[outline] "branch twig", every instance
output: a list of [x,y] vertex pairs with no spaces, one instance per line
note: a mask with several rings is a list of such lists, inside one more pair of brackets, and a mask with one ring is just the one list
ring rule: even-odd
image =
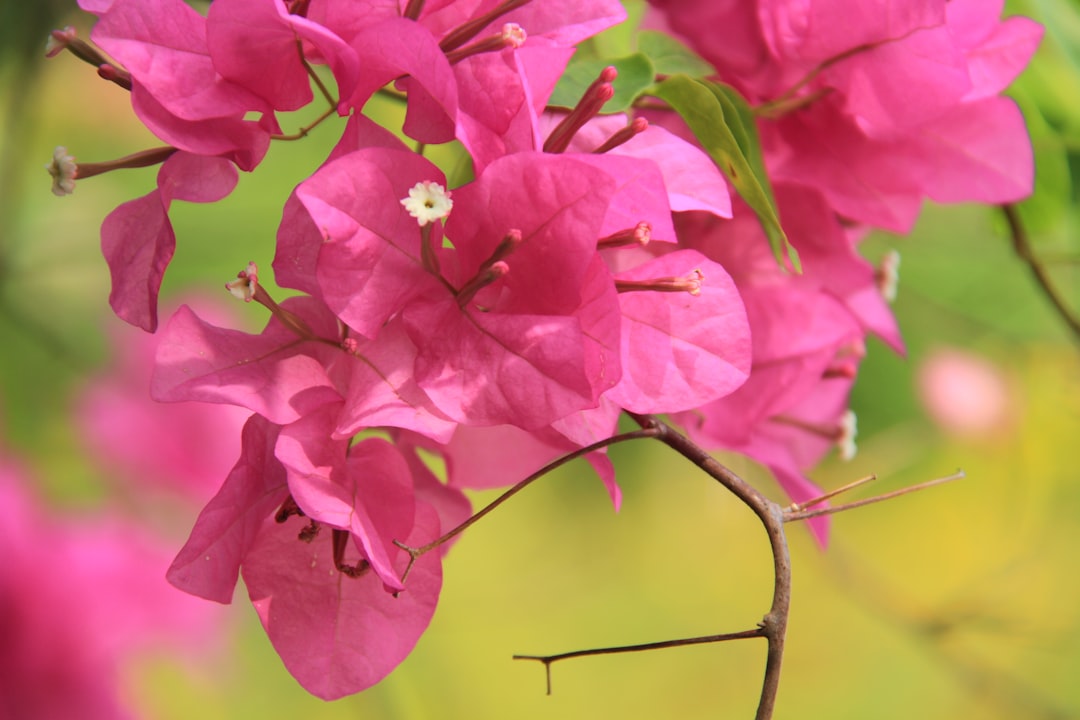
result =
[[773,556],[774,572],[774,589],[771,607],[753,636],[766,637],[768,644],[765,674],[755,720],[769,720],[772,716],[778,690],[790,604],[791,582],[790,556],[784,529],[784,512],[780,505],[768,499],[700,447],[656,417],[628,413],[644,429],[658,430],[657,439],[685,457],[720,483],[752,510],[762,523],[768,536]]
[[1019,257],[1027,263],[1037,283],[1056,311],[1071,331],[1076,341],[1080,343],[1080,318],[1073,313],[1054,286],[1045,268],[1035,256],[1025,229],[1016,206],[1012,204],[1006,204],[1001,206],[1009,227],[1014,249]]

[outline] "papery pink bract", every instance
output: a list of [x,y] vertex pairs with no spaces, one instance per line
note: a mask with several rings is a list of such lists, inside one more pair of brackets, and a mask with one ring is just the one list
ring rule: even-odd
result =
[[[360,691],[378,682],[404,660],[428,625],[435,609],[442,581],[440,554],[433,551],[420,557],[411,570],[405,590],[396,597],[386,591],[376,574],[367,573],[358,578],[346,577],[335,569],[328,548],[317,541],[307,545],[296,538],[304,523],[295,519],[280,525],[268,518],[243,566],[243,576],[250,597],[270,639],[288,670],[308,691],[328,701]],[[439,519],[433,508],[419,503],[412,531],[403,541],[417,547],[435,538],[439,532]],[[402,573],[409,555],[396,548],[395,571]]]
[[693,250],[680,250],[616,275],[617,280],[647,280],[660,277],[676,277],[699,271],[704,277],[699,295],[687,293],[626,292],[619,295],[622,319],[621,340],[623,373],[620,382],[605,396],[617,405],[636,413],[660,413],[687,410],[728,394],[744,383],[750,371],[751,357],[750,332],[742,302],[734,284],[723,267]]
[[109,333],[117,352],[114,360],[102,373],[90,379],[78,397],[75,410],[86,448],[129,490],[138,495],[164,490],[200,503],[209,499],[219,487],[234,463],[240,447],[240,431],[248,414],[241,409],[197,404],[164,405],[152,401],[148,395],[154,356],[160,336],[138,333],[123,325]]
[[231,602],[239,575],[240,567],[265,522],[288,496],[285,470],[274,454],[280,427],[254,414],[243,427],[241,456],[220,489],[201,512],[186,543],[173,561],[167,573],[168,581],[185,592],[221,603]]
[[121,319],[151,332],[157,328],[157,300],[162,278],[175,250],[175,235],[167,214],[173,200],[178,199],[193,202],[214,202],[229,194],[237,182],[237,173],[232,164],[222,158],[211,158],[178,152],[165,161],[157,174],[158,189],[141,198],[122,204],[106,217],[101,228],[102,251],[109,266],[112,279],[110,305]]

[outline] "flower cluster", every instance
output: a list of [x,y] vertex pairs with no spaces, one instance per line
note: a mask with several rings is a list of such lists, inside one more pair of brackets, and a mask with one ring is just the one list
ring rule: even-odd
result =
[[[90,46],[63,30],[52,41],[96,65],[101,76],[130,90],[134,112],[168,147],[116,161],[112,168],[162,162],[155,191],[118,207],[104,221],[101,243],[113,277],[111,304],[121,318],[149,330],[157,329],[157,293],[176,240],[167,215],[172,199],[212,203],[232,191],[240,170],[253,171],[282,131],[275,114],[311,104],[316,86],[331,115],[347,116],[339,142],[317,170],[298,184],[283,208],[273,259],[275,281],[302,294],[279,303],[266,291],[253,261],[226,288],[269,309],[270,321],[259,335],[220,327],[182,306],[163,328],[151,390],[157,400],[226,403],[248,409],[240,459],[200,516],[168,575],[173,584],[195,595],[228,603],[240,574],[273,645],[299,682],[324,699],[356,692],[380,680],[408,654],[432,617],[441,584],[440,553],[409,553],[455,529],[471,512],[463,489],[509,486],[556,458],[614,436],[620,413],[670,414],[701,442],[742,452],[766,465],[796,502],[820,495],[805,473],[832,447],[853,453],[854,420],[846,401],[870,332],[900,352],[903,344],[887,303],[895,282],[895,259],[876,269],[856,253],[865,227],[909,229],[922,199],[1004,202],[1030,192],[1033,162],[1023,123],[1013,103],[997,95],[1027,62],[1040,28],[1024,19],[999,21],[1000,8],[982,0],[915,0],[865,12],[855,0],[656,1],[649,22],[677,33],[705,58],[751,118],[732,133],[741,165],[722,162],[689,115],[652,100],[611,112],[618,72],[601,69],[569,110],[548,103],[578,44],[626,16],[616,0],[374,0],[215,0],[203,17],[180,0],[79,0],[97,19]],[[473,168],[472,178],[453,188],[422,147],[458,140]],[[400,134],[419,143],[420,152],[360,112],[377,91],[396,97],[407,106]],[[764,226],[771,211],[801,259],[801,273],[776,264]],[[60,148],[51,170],[61,192],[106,167],[78,165]],[[621,500],[612,463],[600,449],[587,456],[617,506]],[[746,183],[742,167],[759,167],[758,196],[728,194]],[[445,483],[427,467],[432,456],[446,464]],[[826,520],[810,523],[824,544]]]

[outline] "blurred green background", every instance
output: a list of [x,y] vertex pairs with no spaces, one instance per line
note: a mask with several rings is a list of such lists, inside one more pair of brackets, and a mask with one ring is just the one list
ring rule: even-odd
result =
[[[862,497],[965,469],[962,482],[837,517],[830,549],[821,553],[803,528],[791,528],[795,593],[777,718],[1063,718],[1080,716],[1080,486],[1074,453],[1080,443],[1079,350],[1013,251],[1000,211],[977,207],[927,207],[912,237],[872,236],[864,247],[872,259],[894,246],[904,255],[896,311],[910,351],[903,359],[872,341],[852,402],[860,423],[860,454],[851,463],[826,462],[814,478],[830,488],[872,472],[881,480]],[[667,449],[646,443],[612,449],[625,495],[623,510],[615,515],[600,484],[580,464],[552,474],[466,533],[447,558],[443,594],[435,620],[409,659],[383,683],[363,694],[329,704],[310,697],[292,681],[273,652],[241,590],[226,612],[233,629],[221,656],[195,673],[163,656],[132,664],[127,681],[132,704],[147,718],[583,718],[750,718],[756,704],[764,663],[764,642],[751,641],[570,661],[553,666],[554,695],[545,697],[542,667],[509,657],[741,630],[754,626],[769,605],[771,569],[764,533],[747,510]],[[56,2],[5,3],[0,13],[0,332],[0,400],[5,452],[24,460],[54,505],[89,513],[117,500],[105,476],[83,455],[68,413],[73,392],[110,361],[105,332],[129,332],[108,311],[108,273],[99,251],[98,227],[110,209],[153,188],[155,169],[113,173],[79,183],[75,196],[53,198],[43,166],[60,143],[83,161],[113,158],[158,144],[135,121],[123,92],[68,55],[42,62],[45,33],[69,23],[88,31],[89,19]],[[1038,193],[1022,210],[1037,250],[1074,312],[1080,312],[1075,178],[1080,168],[1080,17],[1074,2],[1036,0],[1008,5],[1048,25],[1047,37],[1030,70],[1012,90],[1029,118],[1038,161]],[[276,143],[263,165],[222,204],[172,206],[179,249],[166,277],[164,296],[199,287],[213,293],[251,259],[269,268],[280,207],[295,183],[315,168],[338,136],[332,121],[301,143]],[[918,397],[918,379],[938,352],[958,348],[988,364],[1005,398],[978,432],[958,433],[933,421]],[[744,459],[726,459],[778,500],[774,484]],[[194,514],[175,519],[178,548]],[[253,328],[265,321],[260,307],[243,308]],[[477,493],[477,507],[494,497]]]

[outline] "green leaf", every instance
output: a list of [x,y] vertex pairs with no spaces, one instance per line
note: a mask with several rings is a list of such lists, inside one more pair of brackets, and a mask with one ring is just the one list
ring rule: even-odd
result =
[[749,106],[731,88],[679,74],[671,76],[651,89],[650,93],[665,101],[682,117],[707,153],[732,182],[739,194],[756,213],[769,241],[777,261],[797,272],[801,270],[798,254],[787,238],[780,223],[775,201],[765,169],[760,143]]
[[682,43],[669,35],[658,31],[641,31],[638,37],[638,49],[652,61],[657,73],[663,75],[685,74],[694,77],[702,77],[716,75],[716,70],[713,66]]
[[651,60],[640,52],[626,57],[614,59],[588,59],[571,62],[558,83],[548,102],[549,106],[559,106],[569,108],[576,106],[588,86],[595,81],[602,70],[609,66],[614,66],[619,74],[613,84],[615,96],[603,106],[602,113],[622,112],[628,110],[636,97],[653,84],[656,73]]

